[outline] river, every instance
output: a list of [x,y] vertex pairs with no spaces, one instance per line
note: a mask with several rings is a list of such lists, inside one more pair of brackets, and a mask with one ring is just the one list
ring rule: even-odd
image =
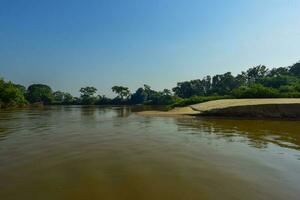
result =
[[252,199],[300,199],[300,121],[276,120],[259,120],[182,117],[160,117],[140,116],[133,112],[140,108],[130,107],[94,107],[72,106],[48,106],[50,107],[14,110],[0,110],[0,199],[7,200],[77,200],[81,199],[126,200],[178,200],[221,199],[226,200],[239,199],[243,200]]

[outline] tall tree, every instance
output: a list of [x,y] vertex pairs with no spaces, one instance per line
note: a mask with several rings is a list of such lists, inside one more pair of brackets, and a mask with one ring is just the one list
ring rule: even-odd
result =
[[128,87],[118,86],[113,86],[112,89],[112,91],[118,95],[117,97],[121,99],[124,99],[129,97],[130,93],[130,91]]
[[93,104],[94,104],[96,100],[95,96],[94,96],[97,91],[98,90],[94,87],[84,87],[80,89],[81,97],[82,104],[88,104],[86,105]]
[[232,72],[227,72],[227,73],[219,75],[215,75],[212,80],[212,88],[213,92],[217,94],[218,95],[225,95],[229,94],[232,90],[240,86],[238,82],[237,82],[235,78],[231,73]]
[[289,66],[289,70],[290,74],[299,78],[300,78],[300,61],[296,63],[290,67]]
[[63,103],[62,101],[62,103],[67,105],[75,103],[74,102],[74,97],[69,93],[64,93]]
[[274,68],[269,71],[268,76],[270,77],[274,77],[288,75],[289,71],[288,68],[282,67],[278,67],[280,68]]
[[177,86],[172,89],[176,96],[177,95],[179,97],[184,98],[188,98],[194,95],[194,90],[192,89],[191,82],[187,81],[183,82],[181,82],[177,83]]
[[53,101],[53,96],[51,88],[47,85],[41,84],[33,84],[29,86],[27,90],[27,99],[28,99],[30,103],[36,103],[38,102],[46,104],[51,104]]
[[253,67],[249,69],[248,69],[246,73],[247,73],[248,83],[251,84],[255,83],[258,79],[265,77],[268,73],[268,71],[267,67],[263,65],[258,65],[260,66]]
[[64,93],[60,91],[56,91],[53,93],[54,101],[57,103],[62,103],[64,99]]
[[14,84],[11,82],[6,82],[2,79],[0,79],[0,107],[3,106],[14,106],[23,105],[27,103],[22,90]]
[[136,104],[141,104],[145,102],[147,97],[146,92],[145,94],[144,88],[141,87],[137,89],[136,92],[131,95],[131,100],[130,98],[131,103]]

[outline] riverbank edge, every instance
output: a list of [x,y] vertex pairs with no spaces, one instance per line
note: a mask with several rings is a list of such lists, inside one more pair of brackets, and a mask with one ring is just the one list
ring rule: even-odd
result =
[[150,116],[205,116],[216,117],[251,118],[264,118],[293,119],[300,119],[300,99],[295,99],[234,99],[218,100],[187,106],[186,107],[176,108],[169,111],[146,111],[138,112],[137,115]]

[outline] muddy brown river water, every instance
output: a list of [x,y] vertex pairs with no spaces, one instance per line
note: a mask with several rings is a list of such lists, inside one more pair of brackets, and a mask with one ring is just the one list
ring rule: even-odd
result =
[[79,200],[92,199],[115,200],[182,200],[217,199],[228,200],[239,199],[243,200],[252,199],[283,199],[296,200],[300,199],[300,121],[274,120],[218,119],[210,118],[162,117],[139,116],[133,112],[138,108],[128,107],[92,107],[70,106],[53,106],[37,109],[9,110],[0,110],[0,199],[7,200]]

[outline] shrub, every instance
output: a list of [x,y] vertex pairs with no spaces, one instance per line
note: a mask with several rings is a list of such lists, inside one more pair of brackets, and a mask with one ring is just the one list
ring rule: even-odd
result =
[[296,92],[295,87],[290,85],[282,85],[284,86],[280,86],[279,91],[281,93],[283,93]]
[[2,80],[0,80],[0,107],[7,107],[22,106],[26,104],[27,104],[27,102],[24,96],[22,91],[12,83],[10,82],[5,82]]
[[189,98],[184,99],[180,98],[176,99],[174,103],[170,105],[170,108],[179,107],[187,106],[190,105],[194,104],[201,103],[214,100],[223,99],[227,99],[232,98],[231,96],[227,95],[225,96],[193,96]]
[[252,84],[254,85],[247,86],[243,86],[236,89],[234,89],[232,93],[234,97],[239,98],[273,98],[280,97],[279,91],[273,88],[271,88],[265,87],[260,84]]
[[282,93],[281,92],[280,97],[285,98],[300,98],[300,93],[298,92],[285,92],[287,93]]

